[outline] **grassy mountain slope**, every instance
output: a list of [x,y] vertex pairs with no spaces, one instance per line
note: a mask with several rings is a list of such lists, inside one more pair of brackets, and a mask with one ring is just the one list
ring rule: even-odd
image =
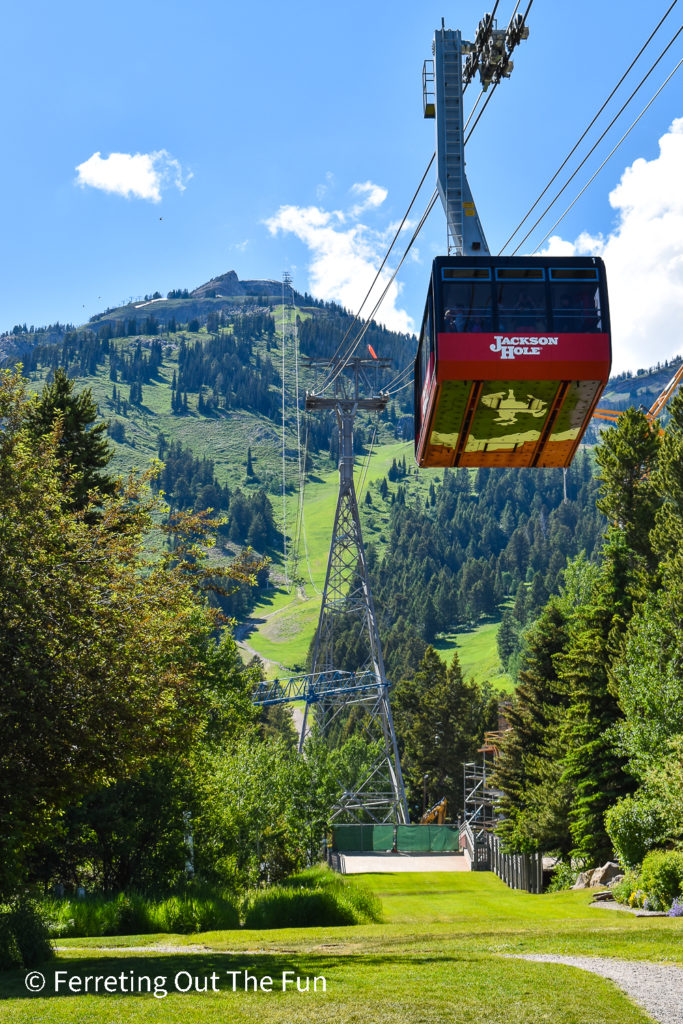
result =
[[[137,401],[127,402],[128,384],[111,381],[111,356],[86,372],[75,358],[65,366],[81,387],[90,387],[102,417],[120,425],[119,440],[113,441],[115,471],[145,470],[158,455],[160,434],[183,445],[197,457],[211,459],[218,482],[252,495],[262,487],[270,496],[278,529],[287,534],[287,566],[280,546],[266,551],[272,562],[271,585],[237,633],[246,653],[259,653],[272,673],[302,670],[318,618],[338,486],[336,459],[328,448],[309,446],[302,520],[301,511],[291,311],[282,307],[280,282],[238,282],[236,275],[228,274],[170,300],[149,297],[94,317],[85,327],[101,337],[107,330],[115,335],[134,319],[138,328],[145,326],[143,317],[155,316],[155,333],[138,332],[109,341],[112,352],[130,355],[139,341],[143,354],[160,341],[164,357],[153,377],[141,383]],[[237,320],[265,314],[274,321],[274,334],[255,339],[250,358],[254,368],[268,358],[280,375],[283,364],[282,337],[283,315],[288,339],[284,355],[286,494],[282,503],[282,427],[279,406],[267,416],[256,408],[233,407],[200,412],[197,391],[187,390],[187,410],[180,416],[172,410],[172,381],[179,373],[180,346],[208,345],[211,338],[230,335]],[[410,472],[403,482],[411,498],[425,503],[431,485],[439,489],[443,472],[418,470],[413,464],[412,442],[399,440],[412,398],[408,387],[393,400],[389,413],[376,424],[359,415],[356,477],[366,546],[372,544],[381,558],[389,539],[390,503],[399,486],[391,483],[384,499],[378,490],[394,461],[405,460]],[[485,620],[473,630],[437,637],[437,648],[446,657],[456,648],[466,673],[504,687],[511,685],[500,667],[496,645],[497,622]],[[675,363],[610,382],[602,404],[619,408],[633,401],[648,407],[679,365]],[[315,321],[322,339],[314,343],[332,352],[351,319],[336,307],[305,304],[299,295],[294,313],[300,322]],[[12,361],[19,353],[29,360],[37,345],[60,345],[67,330],[59,325],[43,331],[20,332],[0,337],[0,356]],[[393,357],[395,373],[409,362],[410,339],[383,332],[379,355]],[[51,371],[43,358],[30,374],[32,388],[39,390]],[[316,378],[303,362],[300,366],[300,404]],[[298,428],[303,448],[307,430],[303,416]],[[253,475],[247,476],[247,450],[252,451]],[[375,426],[377,431],[371,458],[366,458]],[[280,403],[280,380],[270,387]],[[227,326],[215,326],[219,315]]]

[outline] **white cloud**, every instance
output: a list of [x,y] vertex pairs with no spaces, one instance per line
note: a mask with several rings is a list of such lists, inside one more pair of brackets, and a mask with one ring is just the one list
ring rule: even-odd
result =
[[659,141],[660,153],[654,160],[638,159],[624,171],[619,183],[609,196],[610,205],[618,212],[617,224],[607,237],[582,234],[573,244],[553,235],[544,253],[554,255],[585,254],[598,255],[605,260],[609,290],[613,345],[613,373],[647,367],[683,353],[683,168],[683,118],[678,118]]
[[[359,222],[360,215],[377,209],[386,200],[387,190],[368,181],[353,185],[350,192],[361,200],[348,210],[326,210],[318,206],[283,206],[265,223],[272,235],[280,231],[293,234],[307,246],[311,254],[308,289],[318,298],[336,301],[356,314],[370,287],[386,250],[386,229],[379,231]],[[375,318],[394,331],[407,332],[414,331],[413,319],[397,305],[402,285],[392,282]],[[361,317],[368,318],[392,274],[385,269],[362,310]]]
[[350,212],[352,216],[356,217],[366,210],[379,207],[384,201],[388,194],[388,190],[369,181],[355,184],[351,187],[351,193],[362,198],[360,202],[353,207]]
[[129,198],[134,197],[156,202],[161,201],[161,192],[172,186],[183,192],[187,181],[192,177],[191,173],[183,175],[181,164],[165,150],[144,154],[113,153],[103,159],[99,151],[94,153],[89,159],[76,167],[77,174],[76,183],[82,187],[88,186]]

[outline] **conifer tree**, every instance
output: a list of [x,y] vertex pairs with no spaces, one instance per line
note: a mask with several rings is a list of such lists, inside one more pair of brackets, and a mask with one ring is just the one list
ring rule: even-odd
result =
[[518,636],[511,613],[507,610],[503,616],[497,636],[497,647],[499,656],[504,669],[507,670],[508,664],[510,659],[517,649]]
[[392,707],[401,754],[402,768],[412,815],[419,817],[422,812],[423,794],[426,774],[427,807],[446,797],[448,801],[449,815],[454,821],[463,804],[462,764],[474,756],[486,729],[492,727],[497,715],[497,703],[489,687],[480,688],[471,681],[465,681],[456,652],[448,669],[433,647],[428,647],[418,670],[410,680],[404,680],[397,685],[392,696]]
[[97,407],[90,388],[76,394],[73,381],[60,367],[56,372],[52,383],[46,385],[36,402],[31,407],[27,416],[27,431],[37,440],[57,430],[57,452],[64,482],[69,481],[69,508],[82,510],[88,503],[88,494],[92,489],[102,496],[114,494],[117,481],[101,472],[112,459],[112,452],[106,439],[107,422],[96,423]]
[[566,853],[571,844],[567,825],[568,795],[566,786],[559,784],[563,766],[556,761],[555,778],[549,778],[543,770],[566,711],[568,700],[566,688],[558,675],[556,658],[564,649],[568,636],[567,613],[561,602],[555,598],[544,609],[527,634],[518,685],[512,705],[506,713],[511,729],[505,733],[493,783],[503,794],[498,809],[503,818],[496,830],[511,850],[528,851],[538,849]]

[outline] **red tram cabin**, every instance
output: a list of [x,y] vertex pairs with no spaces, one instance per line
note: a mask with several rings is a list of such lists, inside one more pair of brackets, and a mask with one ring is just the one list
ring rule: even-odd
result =
[[598,257],[454,257],[435,258],[415,366],[415,459],[421,467],[465,466],[556,467],[569,466],[606,383],[612,365],[608,302],[604,264]]

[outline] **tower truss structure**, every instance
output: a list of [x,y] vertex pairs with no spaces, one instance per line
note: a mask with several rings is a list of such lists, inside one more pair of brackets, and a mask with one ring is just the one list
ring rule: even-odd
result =
[[355,684],[318,691],[314,700],[307,699],[300,742],[303,746],[311,710],[315,706],[316,726],[323,737],[329,737],[342,726],[341,719],[352,714],[375,756],[367,773],[352,789],[343,791],[332,818],[358,821],[407,823],[409,818],[377,622],[371,591],[353,475],[354,461],[353,434],[355,416],[359,410],[380,411],[386,407],[388,396],[377,389],[376,373],[390,366],[388,360],[354,358],[343,361],[311,360],[308,365],[324,367],[332,381],[332,395],[307,391],[306,410],[332,410],[336,415],[339,441],[339,490],[313,656],[312,677],[326,676],[336,671],[339,654],[337,643],[341,627],[347,636],[350,628],[362,653],[360,666],[354,675]]

